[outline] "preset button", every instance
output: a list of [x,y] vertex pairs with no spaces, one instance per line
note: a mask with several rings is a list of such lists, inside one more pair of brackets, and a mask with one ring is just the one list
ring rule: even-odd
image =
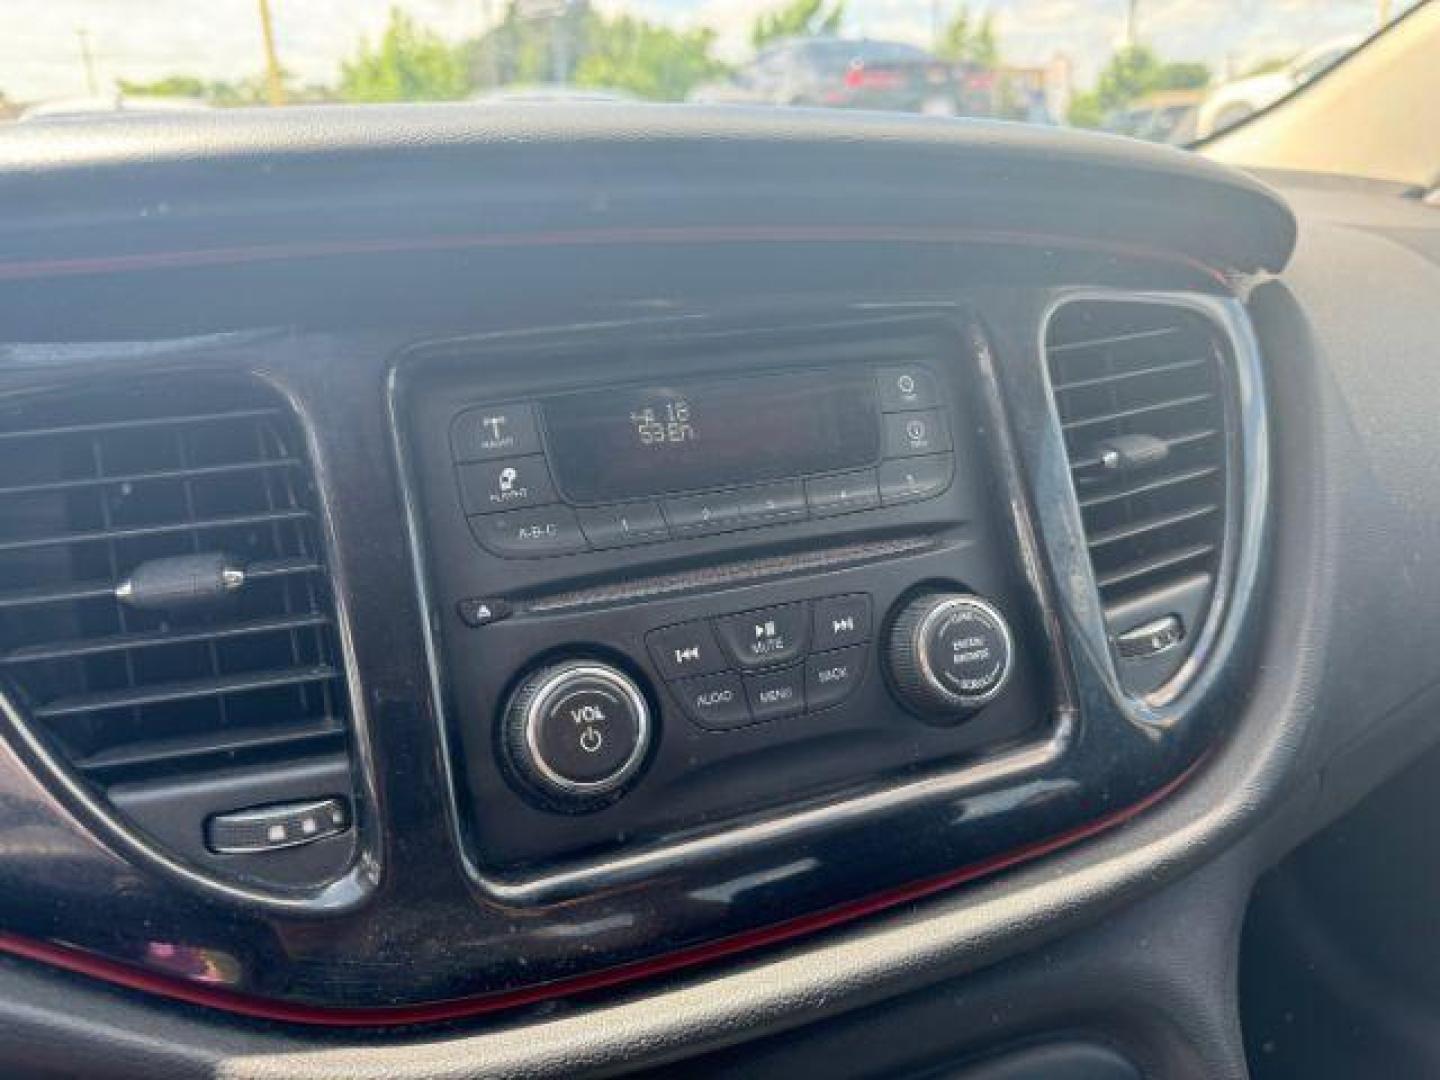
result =
[[664,516],[677,536],[696,535],[738,528],[740,523],[740,501],[737,493],[733,491],[723,491],[714,493],[665,499],[662,505]]
[[742,525],[756,526],[804,519],[807,515],[805,497],[802,483],[796,480],[750,488],[742,489],[736,493],[739,506],[739,517]]
[[657,504],[650,502],[636,502],[578,510],[581,529],[595,548],[609,548],[654,541],[669,538],[670,532]]
[[853,472],[805,480],[806,496],[811,513],[817,516],[827,516],[874,508],[880,504],[876,473],[873,468]]
[[953,454],[946,454],[906,458],[885,462],[879,468],[880,497],[885,505],[894,505],[931,498],[942,493],[950,484],[954,467]]

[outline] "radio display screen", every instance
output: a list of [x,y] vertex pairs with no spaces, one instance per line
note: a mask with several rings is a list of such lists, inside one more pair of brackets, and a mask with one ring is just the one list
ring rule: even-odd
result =
[[581,392],[547,399],[541,404],[555,478],[570,501],[585,504],[758,482],[873,465],[879,455],[879,430],[873,376],[868,372],[839,372],[823,370],[716,382],[683,383]]

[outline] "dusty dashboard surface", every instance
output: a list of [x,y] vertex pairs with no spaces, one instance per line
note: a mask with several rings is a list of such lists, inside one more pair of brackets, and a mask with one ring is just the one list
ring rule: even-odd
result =
[[[29,134],[6,145],[7,184],[44,213],[107,176],[107,197],[44,238],[6,222],[2,438],[34,452],[7,458],[0,497],[18,500],[0,535],[8,793],[65,857],[44,874],[17,848],[0,857],[11,951],[248,1014],[329,1023],[414,1023],[565,995],[809,933],[983,877],[1114,828],[1167,798],[1218,744],[1253,645],[1271,498],[1264,359],[1242,295],[1288,257],[1294,222],[1261,186],[1193,159],[1052,133],[864,119],[807,123],[703,109],[639,128],[624,109],[486,122],[446,112],[136,123],[90,161],[63,132]],[[85,901],[100,892],[123,898],[100,919]],[[1171,214],[1178,191],[1198,214]]]

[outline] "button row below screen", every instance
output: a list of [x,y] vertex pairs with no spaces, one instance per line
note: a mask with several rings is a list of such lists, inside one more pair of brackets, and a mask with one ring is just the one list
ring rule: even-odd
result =
[[764,720],[778,719],[839,704],[858,684],[864,670],[872,617],[870,596],[851,594],[760,609],[662,628],[647,634],[649,654],[692,720],[708,730],[724,730]]
[[752,674],[729,671],[675,681],[669,685],[689,718],[699,726],[711,731],[721,731],[827,709],[843,702],[860,685],[868,659],[868,644],[811,655],[802,663]]
[[[508,496],[499,492],[500,474],[493,466],[461,466],[474,474],[461,473],[466,510],[477,505],[505,505],[504,498],[525,500],[507,505],[530,507],[493,513],[468,513],[471,527],[482,546],[502,557],[540,557],[714,534],[850,513],[934,498],[948,489],[953,473],[953,456],[949,453],[884,461],[879,467],[801,481],[797,480],[708,494],[577,509],[558,503],[531,507],[540,492],[553,490],[542,458],[536,458],[528,474],[517,465]],[[475,491],[468,490],[466,475],[484,477]]]

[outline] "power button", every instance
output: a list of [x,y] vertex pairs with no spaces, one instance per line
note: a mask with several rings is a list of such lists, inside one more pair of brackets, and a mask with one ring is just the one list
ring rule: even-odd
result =
[[548,803],[561,802],[569,809],[586,809],[610,800],[600,798],[620,790],[641,768],[651,737],[650,713],[643,694],[628,676],[607,664],[589,661],[569,661],[543,669],[528,677],[516,693],[505,715],[505,746],[511,766],[528,788]]

